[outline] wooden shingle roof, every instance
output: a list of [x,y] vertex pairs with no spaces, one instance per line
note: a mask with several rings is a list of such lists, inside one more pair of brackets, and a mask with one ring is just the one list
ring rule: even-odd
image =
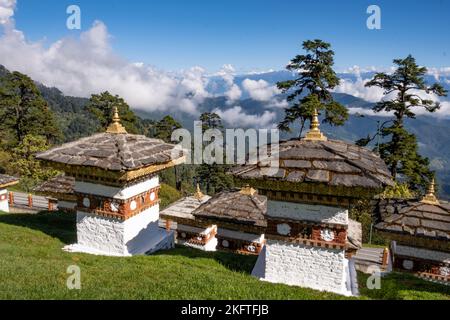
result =
[[[269,168],[267,163],[248,164],[234,167],[230,173],[240,180],[271,181],[279,183],[302,184],[320,184],[331,190],[335,188],[351,188],[358,187],[362,189],[380,189],[384,187],[393,185],[393,181],[385,163],[379,156],[365,148],[341,141],[336,140],[318,141],[313,141],[302,139],[294,139],[280,143],[278,153],[271,156],[278,156],[279,168],[274,172]],[[261,186],[256,184],[259,189]]]
[[3,188],[13,185],[17,184],[19,181],[19,179],[15,177],[3,174],[0,174],[0,187]]
[[182,150],[172,152],[176,146],[157,139],[152,139],[142,135],[107,133],[101,133],[59,146],[44,152],[40,153],[36,156],[37,159],[67,165],[90,167],[94,167],[111,171],[127,171],[134,170],[150,166],[168,163],[182,158],[183,154]]
[[59,194],[64,195],[74,195],[75,178],[68,176],[60,175],[45,182],[36,187],[34,190],[37,193],[48,195],[55,195]]
[[415,236],[421,236],[435,239],[450,240],[450,204],[442,201],[435,204],[431,204],[416,200],[389,199],[380,201],[377,207],[377,213],[381,221],[375,226],[378,230],[390,232],[399,233]]
[[220,220],[235,223],[246,224],[264,227],[267,225],[265,218],[265,214],[267,211],[267,198],[254,192],[246,192],[245,187],[244,190],[238,191],[225,191],[217,194],[197,208],[193,213],[194,217]]

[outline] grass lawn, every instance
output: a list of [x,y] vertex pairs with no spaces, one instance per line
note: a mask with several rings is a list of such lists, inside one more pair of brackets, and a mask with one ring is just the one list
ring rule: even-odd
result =
[[[249,275],[256,258],[220,252],[208,253],[182,247],[150,256],[138,256],[127,258],[104,257],[81,254],[69,254],[60,250],[63,245],[75,242],[75,216],[69,214],[51,213],[42,213],[38,215],[0,214],[0,299],[239,299],[345,299],[338,295],[308,289],[268,283],[257,280]],[[389,299],[419,298],[442,299],[450,299],[449,287],[432,284],[406,275],[394,274],[382,279],[382,290],[362,290],[362,298]],[[70,290],[66,288],[67,268],[71,265],[78,265],[81,270],[81,290]],[[365,277],[360,275],[361,283],[365,283]]]

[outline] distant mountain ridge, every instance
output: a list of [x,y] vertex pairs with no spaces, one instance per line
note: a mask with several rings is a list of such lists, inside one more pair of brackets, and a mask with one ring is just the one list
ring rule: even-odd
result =
[[[441,188],[441,197],[450,199],[450,139],[450,119],[439,119],[428,116],[418,116],[417,119],[405,121],[407,128],[418,137],[420,153],[430,158],[432,168],[438,172],[438,182]],[[67,141],[76,139],[96,132],[97,124],[86,109],[87,98],[65,96],[58,88],[50,88],[38,83],[39,89],[52,110],[56,113],[59,124],[64,133]],[[321,129],[332,139],[340,139],[352,142],[375,132],[377,127],[377,121],[385,121],[387,117],[365,116],[351,115],[345,125],[340,127],[332,127],[322,124]],[[226,110],[238,104],[247,114],[261,115],[268,108],[267,103],[244,97],[232,105],[228,105],[226,97],[221,96],[208,98],[198,106],[199,113],[217,109]],[[149,112],[133,109],[141,118],[158,120],[169,114],[182,123],[185,128],[192,129],[194,120],[198,120],[198,115],[190,115],[179,111],[175,112],[167,111]],[[333,93],[335,99],[349,108],[371,109],[374,104],[357,97],[342,93]],[[269,82],[274,83],[287,78],[282,78],[287,72],[282,71],[263,74],[237,76],[234,82],[239,83],[248,78],[256,80],[263,79]],[[276,123],[281,120],[284,114],[284,109],[280,108],[269,109],[276,114],[274,121]],[[0,81],[9,72],[0,65]],[[294,126],[292,134],[283,134],[282,138],[288,138],[294,135],[299,126]]]

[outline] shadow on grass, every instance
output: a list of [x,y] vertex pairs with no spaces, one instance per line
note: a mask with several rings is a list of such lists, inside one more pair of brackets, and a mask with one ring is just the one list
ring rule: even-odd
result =
[[219,251],[213,252],[206,252],[196,249],[186,247],[181,245],[177,245],[175,249],[157,252],[151,255],[163,255],[178,256],[182,256],[193,259],[200,258],[212,259],[218,262],[230,270],[250,274],[256,262],[257,256],[243,255],[230,252]]
[[[65,244],[71,244],[76,242],[76,214],[57,212],[48,212],[44,211],[37,214],[0,214],[0,223],[23,227],[40,231],[50,236],[58,239]],[[212,259],[218,262],[230,270],[250,274],[256,262],[257,257],[237,254],[230,252],[206,252],[199,250],[186,247],[181,245],[172,250],[160,251],[151,255],[184,256],[192,259],[201,258]]]
[[70,244],[76,242],[76,214],[57,212],[48,212],[44,211],[36,214],[0,214],[0,223],[18,226],[40,231],[52,237],[58,238],[61,241],[66,244]]

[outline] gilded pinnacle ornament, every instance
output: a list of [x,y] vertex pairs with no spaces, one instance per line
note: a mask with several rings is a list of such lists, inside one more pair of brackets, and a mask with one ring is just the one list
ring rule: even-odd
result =
[[197,182],[196,190],[196,194],[195,192],[194,196],[197,200],[201,200],[204,196],[204,195],[201,191],[200,186]]
[[319,127],[320,125],[318,117],[318,113],[316,109],[314,109],[314,111],[313,116],[311,120],[311,124],[309,132],[305,134],[304,140],[311,141],[327,141],[327,137],[320,131]]
[[241,194],[245,195],[249,195],[251,196],[255,194],[256,192],[256,190],[251,187],[251,186],[247,184],[247,185],[244,186],[240,191]]
[[439,202],[435,195],[435,180],[436,179],[432,178],[431,182],[428,188],[426,195],[423,197],[421,202],[423,203],[432,204],[439,204]]
[[113,121],[108,127],[106,131],[107,133],[120,134],[126,134],[127,132],[125,128],[121,125],[117,107],[115,107],[114,110],[114,114],[112,120]]

